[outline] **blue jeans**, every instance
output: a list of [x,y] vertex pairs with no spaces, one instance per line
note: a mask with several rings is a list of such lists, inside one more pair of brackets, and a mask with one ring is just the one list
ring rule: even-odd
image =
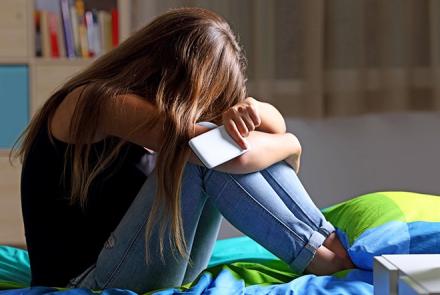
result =
[[275,164],[262,171],[248,174],[228,174],[187,163],[182,180],[181,205],[184,233],[190,256],[191,263],[172,249],[168,242],[164,243],[165,261],[161,261],[157,239],[157,232],[153,230],[153,238],[149,244],[150,262],[145,264],[145,228],[155,191],[155,174],[150,175],[118,226],[108,239],[98,257],[96,263],[77,277],[71,280],[68,287],[82,287],[95,289],[114,288],[124,288],[139,292],[162,288],[175,287],[194,280],[207,267],[220,226],[222,214],[233,225],[287,263],[296,272],[302,273],[313,258],[317,249],[321,246],[327,236],[335,230],[314,204],[300,182],[295,172],[286,162],[282,161]]

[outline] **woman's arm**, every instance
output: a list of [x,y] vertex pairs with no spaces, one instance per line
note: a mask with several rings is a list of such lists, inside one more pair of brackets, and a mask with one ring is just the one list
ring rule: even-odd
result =
[[[243,148],[250,147],[249,151],[242,155],[213,169],[225,172],[240,174],[254,172],[264,169],[281,160],[286,160],[298,173],[301,151],[301,147],[298,140],[293,134],[285,133],[286,129],[285,123],[283,117],[274,107],[269,104],[260,102],[250,97],[233,106],[222,114],[222,124],[224,124],[226,130],[236,143]],[[207,128],[200,126],[195,126],[195,135],[205,132]],[[190,161],[197,164],[201,164],[195,155],[191,154]]]
[[[158,151],[162,145],[163,135],[163,128],[164,118],[160,118],[156,124],[147,128],[142,128],[133,133],[131,131],[148,120],[158,115],[156,107],[145,99],[135,95],[124,95],[126,96],[111,99],[104,105],[99,128],[99,132],[105,135],[111,135],[120,137],[154,151]],[[279,161],[289,158],[299,158],[301,151],[301,147],[297,139],[294,135],[288,133],[280,134],[274,134],[257,131],[251,131],[246,139],[249,143],[251,148],[248,152],[234,159],[215,168],[220,171],[239,174],[254,172],[265,168]],[[200,126],[196,126],[195,131],[195,135],[203,133],[209,130],[209,128]],[[202,165],[195,155],[190,156],[190,162]]]
[[[301,156],[301,147],[299,141],[294,135],[289,133],[279,134],[274,134],[257,131],[252,131],[247,138],[250,147],[249,151],[240,156],[214,168],[214,170],[235,174],[242,174],[254,172],[264,169],[277,162],[287,159],[289,159],[289,164],[298,169],[300,154]],[[192,154],[189,161],[199,165],[203,165],[194,154]]]
[[[149,102],[145,99],[136,95],[129,94],[109,99],[105,103],[101,115],[98,131],[106,136],[110,135],[119,137],[153,151],[159,151],[162,144],[163,136],[164,118],[159,116],[156,106]],[[157,119],[156,124],[148,127],[137,128],[146,122]],[[131,132],[136,129],[136,132]]]
[[255,103],[256,107],[258,110],[261,120],[260,125],[255,129],[258,131],[262,131],[268,133],[281,133],[281,134],[286,132],[286,124],[284,119],[280,112],[272,105],[268,103],[259,101],[251,97],[248,97],[247,100],[254,101],[250,103]]

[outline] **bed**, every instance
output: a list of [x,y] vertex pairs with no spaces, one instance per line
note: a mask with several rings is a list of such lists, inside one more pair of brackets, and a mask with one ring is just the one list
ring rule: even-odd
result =
[[[215,248],[208,267],[195,281],[183,286],[175,286],[169,289],[153,291],[145,294],[158,294],[162,295],[175,294],[338,294],[373,294],[373,257],[385,254],[417,254],[424,253],[431,254],[440,253],[440,216],[439,212],[440,200],[439,196],[407,192],[378,192],[364,195],[333,205],[322,210],[327,219],[336,226],[338,235],[357,268],[340,272],[330,276],[300,275],[294,273],[281,261],[248,237],[236,237],[217,241]],[[21,249],[0,245],[0,294],[59,294],[136,294],[129,290],[117,289],[96,290],[80,289],[66,289],[47,286],[29,287],[30,272],[27,252]]]

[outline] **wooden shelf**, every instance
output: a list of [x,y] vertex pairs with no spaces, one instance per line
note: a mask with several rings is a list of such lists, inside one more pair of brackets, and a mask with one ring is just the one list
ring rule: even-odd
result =
[[0,157],[9,157],[10,149],[0,149]]
[[7,65],[16,65],[21,64],[26,65],[29,63],[29,59],[25,57],[0,57],[0,64]]
[[85,66],[91,63],[96,59],[92,58],[67,58],[63,57],[59,58],[43,58],[35,57],[30,60],[30,64],[35,65],[61,65],[66,66],[70,65],[75,66]]

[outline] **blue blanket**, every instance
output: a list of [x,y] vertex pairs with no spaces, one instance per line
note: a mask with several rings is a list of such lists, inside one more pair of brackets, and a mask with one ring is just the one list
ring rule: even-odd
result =
[[[150,292],[150,294],[164,295],[175,294],[310,294],[372,294],[372,273],[368,271],[355,270],[343,272],[333,276],[321,276],[309,275],[299,276],[292,273],[286,265],[254,241],[247,237],[235,238],[217,241],[208,269],[193,283],[182,287]],[[30,276],[29,262],[26,251],[10,247],[0,246],[0,290],[0,294],[22,295],[58,294],[62,295],[75,294],[86,294],[91,295],[97,293],[87,289],[64,289],[48,287],[28,287]],[[105,289],[101,294],[117,295],[136,294],[132,291],[119,289]]]
[[[440,253],[440,216],[437,208],[440,208],[440,197],[403,192],[380,192],[359,197],[323,210],[324,215],[337,229],[337,233],[357,269],[340,272],[331,276],[299,275],[292,273],[288,266],[248,237],[243,237],[217,241],[209,266],[195,281],[184,286],[162,290],[158,290],[147,293],[164,295],[173,294],[211,294],[215,295],[234,294],[373,294],[372,262],[374,256],[386,254]],[[29,287],[30,273],[28,256],[26,251],[0,245],[0,294],[23,294],[28,295],[51,294],[97,294],[87,289],[65,289],[46,287]],[[107,289],[99,292],[104,295],[135,294],[128,290],[116,289]]]

